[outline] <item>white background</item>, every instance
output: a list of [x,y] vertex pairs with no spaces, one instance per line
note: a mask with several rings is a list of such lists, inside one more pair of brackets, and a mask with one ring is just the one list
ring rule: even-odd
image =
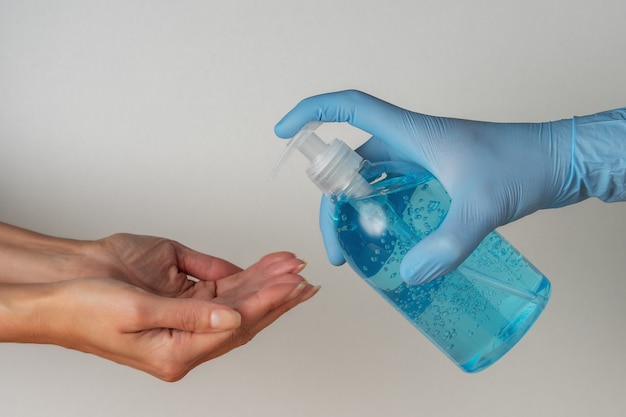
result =
[[[0,1],[0,220],[45,233],[84,239],[100,238],[119,231],[166,236],[245,267],[270,251],[291,250],[310,261],[304,275],[324,288],[314,299],[292,311],[244,347],[198,368],[174,385],[102,359],[55,346],[0,345],[0,414],[4,416],[431,416],[614,416],[626,410],[624,354],[626,205],[589,201],[562,209],[540,212],[500,229],[502,233],[553,281],[553,296],[544,314],[518,346],[492,368],[473,376],[461,372],[348,269],[331,267],[326,261],[317,227],[318,190],[304,176],[304,165],[293,160],[276,182],[266,180],[285,144],[273,136],[273,124],[304,96],[355,87],[404,107],[431,114],[497,121],[546,121],[626,106],[625,2],[621,0],[439,1],[268,1]],[[355,146],[365,137],[358,132],[347,141]],[[331,125],[329,133],[352,131]]]

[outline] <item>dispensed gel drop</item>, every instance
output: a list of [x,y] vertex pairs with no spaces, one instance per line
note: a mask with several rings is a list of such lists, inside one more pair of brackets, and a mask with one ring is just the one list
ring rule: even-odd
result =
[[472,254],[455,270],[426,284],[409,286],[400,278],[399,265],[407,251],[441,224],[450,206],[450,199],[445,189],[430,173],[415,165],[401,162],[369,163],[338,138],[327,145],[314,131],[322,123],[309,123],[292,138],[274,170],[272,177],[276,175],[287,156],[296,148],[310,161],[306,174],[334,203],[334,226],[345,258],[353,270],[465,372],[477,372],[496,362],[518,342],[541,314],[550,297],[550,282],[496,231],[489,234]]

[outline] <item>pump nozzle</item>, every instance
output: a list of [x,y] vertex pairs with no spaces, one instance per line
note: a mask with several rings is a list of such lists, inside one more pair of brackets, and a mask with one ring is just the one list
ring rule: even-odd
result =
[[359,198],[370,194],[372,190],[371,186],[358,172],[363,161],[362,157],[340,140],[334,139],[330,144],[326,144],[315,132],[316,128],[320,126],[322,122],[311,122],[306,125],[292,138],[272,171],[271,180],[277,175],[286,159],[296,147],[310,162],[306,172],[310,179],[327,195],[336,195],[342,193],[353,198]]
[[[315,133],[315,131],[323,122],[309,122],[293,137],[289,141],[286,147],[274,167],[270,176],[270,181],[274,179],[277,176],[285,162],[294,150],[297,149],[301,151],[310,162],[319,154],[322,153],[326,145]],[[309,144],[308,139],[311,139]]]

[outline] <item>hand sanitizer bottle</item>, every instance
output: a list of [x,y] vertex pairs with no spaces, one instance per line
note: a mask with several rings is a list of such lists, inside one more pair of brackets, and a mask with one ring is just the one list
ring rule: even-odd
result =
[[407,251],[441,224],[450,206],[450,197],[436,178],[418,166],[399,162],[371,163],[365,161],[342,141],[335,139],[328,145],[314,133],[319,123],[309,123],[292,139],[276,167],[274,174],[290,150],[297,149],[311,161],[306,171],[310,178],[335,204],[334,220],[337,235],[348,263],[363,279],[456,364],[465,372],[477,372],[496,362],[519,341],[542,312],[550,296],[550,282],[497,232],[492,232],[458,268],[442,277],[422,285],[408,285],[400,278],[399,265]]

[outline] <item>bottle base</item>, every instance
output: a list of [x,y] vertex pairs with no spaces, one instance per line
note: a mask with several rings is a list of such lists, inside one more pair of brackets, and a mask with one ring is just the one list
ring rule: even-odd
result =
[[458,365],[462,370],[468,373],[474,373],[479,372],[487,368],[496,362],[516,345],[532,326],[537,319],[541,314],[544,308],[544,304],[530,304],[513,320],[507,323],[493,338],[492,343],[487,346],[466,362]]

